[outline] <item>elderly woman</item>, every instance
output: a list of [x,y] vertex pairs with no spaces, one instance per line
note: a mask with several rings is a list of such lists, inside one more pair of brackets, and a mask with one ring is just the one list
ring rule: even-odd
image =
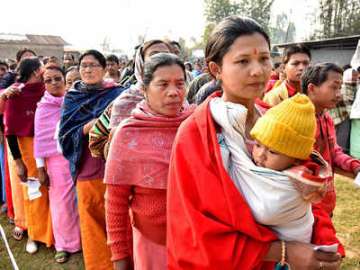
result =
[[[34,123],[34,117],[37,103],[44,94],[45,88],[42,78],[42,69],[41,64],[38,58],[28,58],[21,61],[18,68],[19,73],[19,77],[15,86],[21,89],[21,93],[6,100],[6,106],[4,114],[5,133],[7,138],[12,158],[14,161],[16,172],[16,176],[11,169],[10,176],[13,181],[21,181],[27,184],[23,187],[18,188],[18,183],[12,184],[13,192],[13,197],[16,201],[16,208],[23,207],[25,215],[25,222],[21,221],[27,225],[28,237],[28,241],[26,247],[26,251],[31,254],[37,252],[37,245],[35,241],[41,242],[45,244],[49,247],[53,244],[53,237],[50,212],[49,208],[48,191],[45,185],[41,185],[37,180],[38,174],[33,153]],[[30,185],[39,188],[42,196],[36,197],[31,197],[29,193]],[[15,229],[13,236],[20,241],[21,238],[21,230],[26,229],[18,225],[17,214],[15,223],[19,229]]]
[[65,74],[63,70],[57,66],[46,66],[43,76],[46,90],[44,95],[38,104],[35,115],[34,155],[38,169],[38,173],[40,182],[49,186],[49,198],[56,252],[55,257],[56,262],[63,263],[67,261],[70,254],[81,250],[79,218],[75,200],[75,187],[71,177],[68,161],[63,156],[58,150],[55,135],[55,130],[60,119],[61,107],[63,102],[65,91]]
[[65,96],[64,101],[60,124],[59,135],[59,141],[64,156],[69,161],[72,178],[76,181],[76,186],[78,198],[78,205],[80,221],[80,229],[82,241],[82,248],[86,269],[99,269],[99,265],[104,269],[112,269],[112,265],[110,259],[110,251],[106,244],[105,212],[104,205],[104,200],[105,186],[103,183],[105,164],[103,159],[92,157],[88,148],[88,133],[95,121],[101,114],[111,101],[119,95],[123,89],[112,83],[106,83],[103,79],[105,74],[106,62],[105,57],[99,52],[95,50],[90,50],[81,55],[79,61],[81,80],[75,83]]
[[104,157],[106,160],[110,141],[110,133],[111,129],[115,129],[122,120],[130,116],[131,111],[135,108],[136,104],[144,99],[143,92],[143,85],[142,78],[143,74],[144,62],[153,55],[161,52],[166,53],[170,52],[170,45],[162,40],[150,40],[141,45],[136,53],[135,64],[135,84],[131,85],[129,89],[126,90],[117,98],[108,107],[95,123],[89,134],[90,139],[89,146],[92,155],[96,157]]
[[[274,261],[283,265],[287,264],[296,269],[340,269],[341,255],[337,253],[327,253],[314,250],[312,245],[296,242],[279,241],[270,229],[256,222],[242,190],[237,187],[224,166],[225,162],[220,150],[222,128],[217,125],[210,111],[209,102],[215,97],[221,96],[224,101],[244,105],[247,110],[244,140],[250,150],[254,144],[250,136],[250,131],[263,111],[254,101],[262,95],[271,72],[270,51],[270,40],[261,26],[253,20],[234,16],[226,18],[215,28],[208,41],[205,54],[208,67],[212,76],[221,83],[221,91],[216,92],[197,108],[193,115],[181,126],[175,140],[169,169],[167,238],[169,269],[274,269]],[[314,208],[315,223],[312,238],[312,244],[327,244],[338,243],[330,219],[323,210]],[[341,245],[339,252],[343,252]]]
[[191,113],[191,107],[184,108],[183,104],[186,91],[185,86],[186,75],[184,65],[176,55],[161,53],[151,57],[145,64],[143,79],[145,98],[132,112],[131,117],[123,121],[116,130],[111,144],[106,166],[105,181],[107,186],[106,205],[106,214],[108,234],[108,242],[110,246],[115,269],[129,269],[131,250],[131,246],[128,242],[129,214],[130,209],[132,220],[132,225],[135,269],[166,269],[166,195],[168,168],[172,143],[179,126]]

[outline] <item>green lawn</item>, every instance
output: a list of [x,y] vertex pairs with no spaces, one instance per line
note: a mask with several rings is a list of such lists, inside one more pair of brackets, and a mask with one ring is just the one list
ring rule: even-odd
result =
[[[348,178],[337,176],[336,181],[337,195],[338,193],[337,204],[334,216],[334,222],[338,232],[338,236],[345,246],[347,255],[342,265],[342,269],[360,269],[360,189],[356,189]],[[61,265],[55,263],[53,258],[54,254],[54,249],[48,249],[41,245],[39,252],[34,255],[30,255],[25,252],[25,247],[26,239],[19,242],[15,241],[9,236],[12,228],[7,222],[6,218],[3,214],[0,218],[1,225],[5,228],[11,248],[18,264],[20,270],[38,270],[42,269],[55,270],[73,270],[84,269],[82,259],[81,253],[72,256],[68,263]],[[0,240],[0,270],[12,270],[10,263],[5,247],[4,243]]]
[[360,189],[354,186],[351,179],[338,176],[336,179],[337,201],[337,206],[334,215],[334,221],[338,237],[344,245],[346,250],[346,257],[342,265],[342,269],[360,269]]

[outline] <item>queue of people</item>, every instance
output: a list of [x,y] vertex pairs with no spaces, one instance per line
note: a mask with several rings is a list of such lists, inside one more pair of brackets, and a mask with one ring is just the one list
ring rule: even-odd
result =
[[[331,218],[336,205],[334,170],[338,167],[357,176],[360,172],[359,137],[360,94],[356,93],[359,79],[356,67],[348,67],[345,71],[334,63],[311,64],[311,52],[300,44],[285,49],[282,62],[272,68],[269,36],[254,19],[232,16],[226,18],[217,25],[208,39],[205,50],[206,74],[201,74],[201,65],[182,62],[180,44],[163,40],[149,40],[139,46],[133,59],[126,68],[115,55],[105,56],[97,50],[88,50],[81,55],[77,66],[72,55],[64,55],[63,65],[53,57],[47,57],[45,66],[32,50],[25,49],[18,52],[16,71],[8,71],[9,66],[0,61],[0,89],[3,140],[0,156],[2,179],[2,201],[6,203],[7,215],[14,224],[12,235],[17,241],[27,237],[26,252],[35,254],[40,243],[56,249],[55,262],[65,263],[73,253],[82,251],[86,269],[267,269],[339,269],[346,249],[339,241]],[[327,246],[330,250],[316,250],[314,246]]]

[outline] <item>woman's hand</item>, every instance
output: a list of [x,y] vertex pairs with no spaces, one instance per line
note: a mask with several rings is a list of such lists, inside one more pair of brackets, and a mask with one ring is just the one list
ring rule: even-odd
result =
[[88,123],[84,125],[83,130],[83,134],[86,135],[88,134],[93,126],[97,120],[98,119],[94,119],[88,122]]
[[20,158],[15,160],[16,170],[16,172],[18,176],[19,177],[21,182],[27,182],[27,169],[22,159]]
[[114,265],[114,270],[131,270],[133,269],[131,261],[129,257],[122,259],[114,262],[113,267]]
[[39,169],[38,167],[38,174],[39,182],[44,186],[49,187],[49,177],[45,168],[44,167],[40,167]]
[[11,97],[19,95],[21,92],[21,87],[16,86],[12,85],[13,86],[10,86],[4,90],[0,96],[0,98],[5,100],[11,98]]
[[318,269],[335,270],[340,269],[341,259],[341,255],[337,253],[330,253],[319,251],[315,251],[312,245],[298,242],[287,242],[286,246],[287,250],[287,261],[290,266],[292,270],[320,270]]

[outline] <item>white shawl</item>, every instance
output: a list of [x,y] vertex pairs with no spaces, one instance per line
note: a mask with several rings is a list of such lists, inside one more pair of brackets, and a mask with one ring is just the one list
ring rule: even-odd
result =
[[214,120],[222,129],[220,136],[220,144],[224,165],[233,181],[236,186],[246,199],[256,220],[261,224],[270,226],[277,234],[279,238],[288,241],[298,241],[310,243],[312,234],[312,230],[314,219],[311,208],[311,203],[304,201],[300,194],[295,188],[289,179],[284,173],[256,166],[252,161],[250,156],[247,151],[244,138],[247,109],[242,105],[224,101],[220,98],[213,98],[210,103],[210,109]]

